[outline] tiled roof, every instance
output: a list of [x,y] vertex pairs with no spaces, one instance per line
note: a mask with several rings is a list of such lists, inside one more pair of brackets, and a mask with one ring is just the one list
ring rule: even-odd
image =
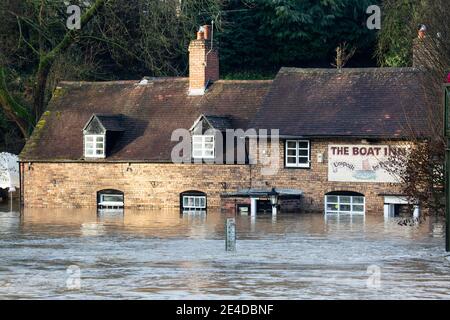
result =
[[420,73],[417,69],[407,68],[329,69],[308,69],[282,68],[275,79],[268,94],[252,124],[256,129],[279,129],[281,135],[292,136],[319,137],[383,137],[396,138],[427,134],[426,125],[424,118],[428,98],[420,81]]
[[213,128],[220,131],[224,131],[227,129],[231,129],[233,128],[231,119],[228,117],[220,116],[208,115],[204,115],[204,116],[211,126]]
[[[153,79],[143,86],[136,81],[99,82],[95,83],[79,82],[63,82],[55,92],[47,110],[42,117],[20,156],[21,160],[35,161],[83,160],[83,148],[82,129],[93,114],[97,114],[108,127],[124,131],[106,159],[97,161],[138,161],[169,162],[172,149],[178,142],[171,141],[172,132],[178,128],[189,129],[200,116],[204,115],[214,128],[221,130],[231,128],[279,129],[282,136],[317,137],[406,138],[412,134],[427,136],[425,116],[428,102],[436,103],[441,97],[427,97],[421,84],[421,73],[413,68],[345,69],[306,69],[282,68],[274,81],[217,81],[211,85],[204,96],[188,96],[188,78],[167,78]],[[116,115],[121,115],[119,122]]]
[[164,78],[151,80],[145,85],[139,85],[137,81],[99,82],[95,83],[77,82],[63,82],[55,92],[47,110],[42,117],[20,156],[21,160],[83,160],[83,142],[82,129],[93,114],[123,114],[122,126],[124,131],[106,159],[97,161],[170,161],[171,148],[179,142],[171,142],[172,131],[179,128],[189,129],[201,114],[216,115],[229,118],[233,128],[247,129],[249,122],[254,116],[272,81],[217,81],[209,87],[206,94],[202,96],[188,96],[188,78]]
[[99,120],[100,122],[107,131],[124,131],[122,124],[123,118],[122,120],[122,115],[110,114],[95,114],[95,115]]

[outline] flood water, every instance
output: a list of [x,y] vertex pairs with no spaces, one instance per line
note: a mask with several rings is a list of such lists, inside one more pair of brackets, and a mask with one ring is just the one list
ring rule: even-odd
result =
[[224,229],[225,215],[213,212],[203,215],[182,215],[177,211],[125,211],[124,215],[111,215],[97,216],[96,212],[81,210],[27,210],[21,215],[7,204],[0,207],[0,299],[261,299],[450,299],[450,263],[444,251],[444,224],[431,218],[418,226],[399,226],[395,221],[384,222],[382,217],[336,217],[325,219],[321,214],[306,214],[290,215],[280,213],[274,220],[271,215],[260,215],[253,219],[248,216],[237,216],[237,252],[225,252]]

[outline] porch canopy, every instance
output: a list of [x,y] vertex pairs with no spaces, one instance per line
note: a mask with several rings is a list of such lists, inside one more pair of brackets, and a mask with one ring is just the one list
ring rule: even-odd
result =
[[19,188],[19,166],[18,162],[19,160],[17,156],[9,153],[4,152],[0,154],[0,189],[7,189],[10,191],[15,191],[16,188]]
[[268,189],[263,189],[245,188],[247,189],[242,189],[235,192],[222,193],[220,197],[229,198],[234,198],[238,197],[245,198],[260,198],[269,197],[275,195],[282,199],[297,199],[303,195],[303,191],[295,189],[280,189],[276,188]]
[[255,189],[249,188],[247,189],[241,189],[236,192],[222,193],[220,197],[227,198],[250,198],[251,202],[250,207],[252,216],[255,216],[257,211],[257,200],[263,198],[269,199],[272,205],[272,214],[273,216],[277,214],[277,204],[279,199],[299,199],[303,196],[303,191],[294,189],[279,189],[275,188],[269,189]]

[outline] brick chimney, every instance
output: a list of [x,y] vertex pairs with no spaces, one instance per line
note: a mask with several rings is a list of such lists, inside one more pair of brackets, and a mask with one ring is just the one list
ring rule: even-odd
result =
[[189,95],[203,95],[209,83],[219,79],[219,61],[218,50],[216,49],[211,41],[212,33],[211,26],[206,25],[201,27],[197,33],[197,39],[190,42],[189,49]]

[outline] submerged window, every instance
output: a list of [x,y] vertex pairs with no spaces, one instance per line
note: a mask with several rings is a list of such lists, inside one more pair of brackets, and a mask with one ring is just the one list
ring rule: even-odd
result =
[[214,149],[215,140],[213,135],[193,135],[192,138],[192,154],[193,158],[206,159],[214,159],[215,155],[215,147]]
[[124,193],[120,191],[116,190],[112,190],[108,189],[109,190],[103,190],[98,192],[97,194],[98,208],[102,209],[113,208],[123,208],[124,206]]
[[117,194],[101,194],[100,201],[102,203],[119,203],[123,204],[123,195]]
[[286,152],[285,161],[286,167],[290,167],[309,168],[310,166],[310,142],[307,140],[286,140],[285,148]]
[[85,135],[84,137],[85,141],[84,145],[85,151],[85,157],[91,157],[104,158],[105,156],[105,136],[103,135]]
[[186,209],[205,209],[206,207],[206,196],[183,196],[183,208]]
[[183,212],[190,211],[206,211],[207,207],[207,197],[205,193],[198,191],[187,191],[180,194],[180,207]]
[[343,194],[329,194],[325,196],[325,214],[352,214],[365,215],[365,197],[362,195],[348,193],[350,194],[341,193]]
[[384,214],[385,218],[409,218],[412,216],[417,219],[420,215],[420,208],[417,201],[404,196],[384,196]]

